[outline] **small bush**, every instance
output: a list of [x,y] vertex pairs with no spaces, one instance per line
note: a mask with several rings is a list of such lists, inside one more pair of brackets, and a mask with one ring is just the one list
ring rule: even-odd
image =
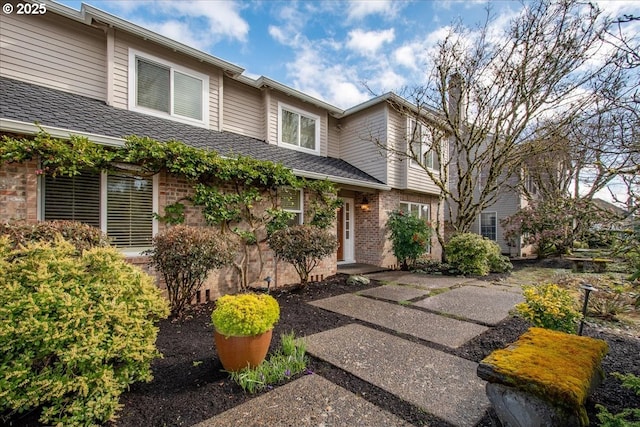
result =
[[401,270],[408,270],[415,265],[417,259],[426,253],[431,239],[432,231],[428,224],[423,220],[414,215],[398,210],[391,212],[387,221],[386,226],[390,233],[393,252],[401,266]]
[[499,244],[474,233],[461,233],[452,237],[445,247],[447,260],[453,269],[457,270],[460,274],[484,276],[492,272],[500,273],[508,271],[512,269],[512,265],[507,257],[501,255]]
[[294,267],[300,278],[302,287],[308,283],[310,273],[319,263],[322,259],[332,254],[337,249],[337,240],[335,236],[326,230],[315,226],[305,225],[300,225],[275,231],[268,239],[268,243],[278,259],[291,263]]
[[0,235],[4,235],[8,236],[12,248],[16,248],[21,245],[26,245],[30,243],[46,241],[51,242],[55,240],[57,235],[60,235],[75,247],[79,255],[84,250],[90,249],[94,247],[104,247],[109,246],[109,238],[99,229],[86,224],[74,221],[46,221],[35,223],[28,223],[24,221],[12,221],[0,224]]
[[53,242],[28,243],[24,248],[13,249],[7,237],[0,240],[0,369],[0,413],[19,413],[39,407],[43,410],[39,421],[47,425],[73,426],[102,424],[112,418],[119,407],[119,396],[132,382],[151,380],[150,362],[159,355],[155,345],[158,330],[153,321],[167,316],[169,307],[149,275],[129,263],[113,248],[96,248],[87,250],[80,256],[71,244],[60,239]]
[[162,275],[166,284],[171,308],[172,315],[180,316],[195,296],[197,291],[206,279],[210,270],[232,264],[235,253],[230,243],[221,237],[219,231],[208,227],[197,227],[178,225],[170,228],[154,237],[152,249],[145,253],[150,256],[150,265],[154,266]]
[[297,374],[305,370],[307,365],[306,350],[306,345],[302,340],[296,339],[293,333],[281,335],[282,346],[280,350],[272,355],[256,368],[246,368],[240,371],[230,372],[231,378],[248,393],[255,393],[263,390],[292,377]]
[[581,319],[582,315],[574,308],[575,302],[570,293],[555,284],[546,284],[535,286],[523,286],[523,291],[525,302],[518,304],[516,308],[519,315],[532,322],[534,326],[570,333],[576,333],[577,322]]
[[227,336],[249,336],[261,334],[273,328],[275,324],[279,320],[280,310],[278,302],[272,296],[265,294],[246,293],[235,295],[224,295],[216,300],[216,306],[211,315],[213,325],[220,334]]

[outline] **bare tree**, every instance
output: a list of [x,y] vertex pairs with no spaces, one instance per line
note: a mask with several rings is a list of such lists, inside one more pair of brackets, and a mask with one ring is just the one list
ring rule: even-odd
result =
[[[545,149],[543,144],[524,144],[534,138],[542,142],[553,136],[557,126],[563,127],[593,103],[595,94],[611,83],[620,67],[606,54],[604,36],[611,24],[596,6],[573,0],[539,0],[533,3],[525,2],[521,14],[512,20],[502,34],[495,34],[495,20],[488,9],[486,22],[474,31],[457,24],[438,45],[432,67],[428,72],[429,82],[404,94],[411,102],[411,107],[399,102],[394,105],[399,112],[423,124],[432,138],[430,147],[438,160],[438,168],[428,167],[419,147],[424,143],[424,135],[411,131],[405,147],[380,146],[395,156],[409,158],[421,166],[441,191],[441,200],[453,231],[467,232],[481,211],[495,202],[507,177],[520,176],[525,159]],[[556,126],[541,126],[551,122]]]

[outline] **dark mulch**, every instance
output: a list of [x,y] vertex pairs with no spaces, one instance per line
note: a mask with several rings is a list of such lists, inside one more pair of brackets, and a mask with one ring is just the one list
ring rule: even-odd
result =
[[[241,388],[227,378],[216,355],[210,318],[212,304],[205,304],[194,309],[189,318],[178,321],[162,321],[157,344],[164,357],[153,363],[154,380],[147,384],[134,384],[121,398],[122,408],[116,426],[188,426],[213,416],[255,397],[244,393]],[[274,294],[281,306],[281,318],[275,330],[271,349],[279,347],[280,333],[294,331],[297,336],[304,336],[356,322],[350,318],[313,307],[305,302],[377,286],[374,280],[370,285],[355,288],[346,284],[346,275],[337,275],[321,283],[313,283],[303,290],[278,291]],[[316,358],[310,358],[309,370],[351,391],[380,407],[416,425],[449,426],[449,424],[346,372]],[[514,341],[529,327],[521,319],[509,318],[456,350],[439,347],[424,341],[416,341],[473,361],[478,362],[496,348],[501,348]],[[612,349],[602,364],[606,373],[622,372],[640,375],[640,365],[637,358],[640,353],[640,339],[595,330],[587,327],[584,334],[606,340]],[[614,413],[626,407],[640,407],[637,396],[620,386],[620,381],[609,376],[588,401],[587,408],[592,425],[597,425],[595,403],[602,404]],[[500,426],[493,411],[489,410],[476,427]],[[13,420],[12,425],[35,425],[25,420],[34,418],[32,414],[20,420]]]

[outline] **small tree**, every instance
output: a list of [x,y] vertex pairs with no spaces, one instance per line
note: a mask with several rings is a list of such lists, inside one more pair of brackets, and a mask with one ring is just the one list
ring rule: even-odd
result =
[[427,252],[428,246],[432,235],[432,231],[428,224],[423,220],[414,215],[409,214],[402,211],[397,210],[391,212],[387,221],[386,226],[391,233],[391,237],[393,252],[401,266],[401,270],[409,270],[410,266],[413,266],[418,258]]
[[275,231],[268,239],[269,245],[276,255],[278,259],[291,263],[300,277],[301,281],[301,286],[305,286],[308,282],[311,271],[318,265],[321,260],[334,252],[337,247],[337,241],[335,236],[326,230],[315,226],[307,225],[300,225]]
[[146,253],[151,257],[150,264],[160,271],[167,287],[172,315],[179,316],[195,296],[197,291],[206,279],[210,270],[232,264],[235,253],[230,242],[222,238],[216,229],[204,227],[195,227],[178,225],[159,234],[153,239],[154,247]]

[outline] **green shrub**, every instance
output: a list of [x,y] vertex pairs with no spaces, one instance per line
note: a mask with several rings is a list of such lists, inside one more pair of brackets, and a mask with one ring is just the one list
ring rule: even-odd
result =
[[230,372],[231,378],[248,393],[255,393],[264,390],[293,376],[305,370],[307,365],[306,346],[302,340],[296,339],[293,333],[281,335],[282,346],[280,350],[272,355],[260,365],[254,368],[246,368],[242,370]]
[[497,243],[474,233],[461,233],[452,237],[445,247],[445,251],[448,262],[452,268],[465,275],[475,275],[482,276],[487,275],[491,272],[502,273],[512,269],[512,265],[507,257],[501,255],[500,247]]
[[195,296],[197,291],[206,279],[210,270],[232,264],[235,253],[230,243],[221,237],[219,231],[209,227],[196,227],[177,225],[170,228],[154,237],[152,249],[146,252],[150,257],[150,264],[160,272],[166,284],[172,315],[180,316]]
[[150,362],[159,355],[155,345],[158,330],[153,322],[168,315],[168,306],[149,275],[126,261],[115,248],[93,248],[79,255],[71,244],[60,239],[53,242],[30,243],[23,248],[13,249],[8,237],[0,240],[0,369],[0,412],[20,413],[33,408],[42,407],[41,423],[73,426],[101,424],[112,418],[119,407],[118,397],[132,382],[151,380]]
[[401,270],[408,270],[415,265],[417,259],[427,252],[432,234],[432,230],[426,222],[415,215],[410,214],[400,210],[395,210],[390,213],[386,225],[387,229],[390,233],[392,248],[394,254],[401,266]]
[[515,306],[518,312],[523,318],[532,322],[534,326],[570,333],[576,333],[577,322],[581,319],[582,315],[574,308],[575,302],[570,293],[555,284],[546,284],[535,286],[531,285],[527,286],[523,286],[523,294],[526,301]]
[[96,247],[105,247],[109,245],[109,238],[99,229],[86,224],[74,221],[45,221],[34,223],[28,223],[24,221],[11,221],[4,223],[0,223],[0,235],[4,235],[8,236],[12,248],[16,248],[20,245],[26,245],[30,243],[45,241],[51,242],[55,240],[56,236],[60,235],[74,246],[80,255],[81,251]]
[[319,263],[322,259],[332,254],[337,249],[337,240],[335,236],[328,231],[315,226],[307,225],[299,225],[276,231],[268,237],[268,243],[278,259],[291,263],[294,267],[300,278],[302,287],[308,283],[310,273]]
[[235,295],[224,295],[216,300],[216,306],[211,315],[213,325],[220,334],[227,336],[249,336],[261,334],[273,328],[275,324],[279,320],[280,310],[278,302],[272,296],[265,294],[246,293]]

